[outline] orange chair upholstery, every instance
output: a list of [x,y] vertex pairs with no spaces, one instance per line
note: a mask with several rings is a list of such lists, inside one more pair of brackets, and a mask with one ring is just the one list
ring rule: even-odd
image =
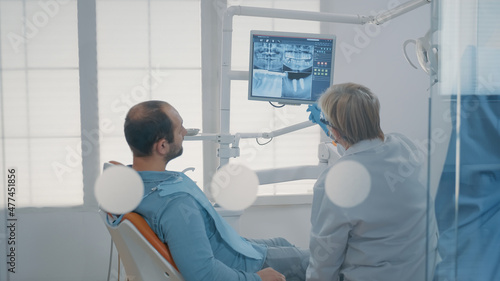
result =
[[143,217],[136,213],[132,212],[124,215],[123,220],[129,220],[139,231],[144,237],[163,257],[178,271],[178,269],[172,257],[168,247],[165,243],[161,242],[158,237],[153,231]]
[[105,223],[122,260],[128,280],[139,281],[161,280],[168,281],[184,281],[184,280],[173,260],[167,245],[162,243],[146,222],[139,214],[131,212],[124,215],[121,222],[116,226],[111,226],[105,218]]

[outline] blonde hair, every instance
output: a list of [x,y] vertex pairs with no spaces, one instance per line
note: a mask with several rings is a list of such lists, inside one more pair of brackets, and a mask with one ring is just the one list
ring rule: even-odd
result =
[[331,126],[337,130],[345,141],[352,145],[362,140],[369,139],[379,138],[383,140],[384,136],[380,126],[380,118],[379,114],[380,108],[380,104],[378,99],[367,87],[354,83],[334,84],[324,92],[320,98],[318,103],[326,118],[330,122]]

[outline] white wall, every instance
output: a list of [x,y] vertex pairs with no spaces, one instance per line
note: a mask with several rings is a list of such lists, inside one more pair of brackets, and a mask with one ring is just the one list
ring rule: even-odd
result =
[[10,281],[28,281],[32,280],[51,281],[107,280],[111,239],[98,213],[94,212],[62,209],[53,209],[55,210],[24,213],[18,213],[16,237],[16,274],[10,274]]
[[281,237],[285,238],[290,242],[298,247],[308,248],[309,244],[310,221],[311,208],[311,204],[300,204],[296,205],[271,205],[267,206],[263,205],[251,207],[245,211],[241,217],[239,226],[241,235],[248,238],[264,238]]
[[[423,37],[430,27],[430,4],[391,20],[383,26],[367,25],[363,26],[343,25],[330,25],[331,31],[337,35],[337,49],[335,65],[334,83],[353,82],[359,83],[368,87],[379,97],[381,105],[381,120],[382,128],[385,133],[394,132],[400,132],[415,140],[425,140],[427,136],[428,120],[428,101],[430,84],[428,75],[420,69],[416,70],[409,65],[404,58],[402,46],[405,40]],[[368,15],[372,13],[387,10],[389,6],[406,2],[406,0],[372,1],[357,0],[345,1],[336,0],[333,5],[333,12],[337,13],[360,14]],[[412,54],[413,62],[417,63],[413,45],[409,45],[407,50]],[[354,53],[346,51],[351,49]]]
[[[428,5],[391,21],[388,25],[380,28],[380,33],[374,35],[376,30],[372,31],[365,42],[359,41],[366,27],[337,24],[329,26],[333,33],[337,34],[337,50],[335,66],[335,83],[351,81],[366,85],[380,97],[382,110],[382,126],[385,133],[396,131],[405,134],[417,142],[423,142],[427,139],[429,82],[427,75],[421,70],[414,70],[405,60],[402,53],[402,44],[406,39],[424,36],[430,25],[430,6]],[[59,209],[47,212],[31,212],[19,214],[17,261],[18,273],[12,275],[10,280],[29,281],[51,281],[106,280],[109,260],[110,239],[98,213]],[[308,240],[310,204],[290,205],[256,206],[248,209],[241,218],[240,234],[253,238],[261,238],[277,236],[285,237],[298,246],[307,247]],[[386,9],[388,0],[358,0],[342,1],[338,0],[333,3],[334,13],[365,14]],[[350,56],[339,47],[350,45],[358,51]],[[93,258],[86,258],[88,253]],[[113,275],[116,279],[116,268]]]

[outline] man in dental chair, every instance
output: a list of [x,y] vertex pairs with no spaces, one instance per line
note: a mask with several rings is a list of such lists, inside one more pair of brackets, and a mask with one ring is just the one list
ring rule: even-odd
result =
[[168,245],[173,258],[180,272],[186,281],[225,281],[248,280],[264,281],[287,280],[305,280],[305,272],[308,265],[309,252],[295,247],[283,238],[255,240],[247,240],[237,234],[214,209],[204,194],[192,180],[183,173],[165,170],[169,161],[181,155],[183,150],[182,143],[187,132],[182,123],[182,118],[174,107],[164,101],[146,101],[131,108],[126,117],[124,130],[127,142],[133,153],[133,161],[132,168],[138,172],[143,180],[146,196],[135,211],[143,216],[160,240]]

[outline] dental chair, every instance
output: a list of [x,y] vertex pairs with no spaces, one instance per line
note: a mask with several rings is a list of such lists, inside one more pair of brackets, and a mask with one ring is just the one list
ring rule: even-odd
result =
[[153,280],[178,281],[184,281],[173,260],[167,245],[162,243],[143,218],[139,214],[131,212],[126,214],[117,226],[112,226],[105,218],[105,223],[115,245],[121,258],[129,281],[149,281]]

